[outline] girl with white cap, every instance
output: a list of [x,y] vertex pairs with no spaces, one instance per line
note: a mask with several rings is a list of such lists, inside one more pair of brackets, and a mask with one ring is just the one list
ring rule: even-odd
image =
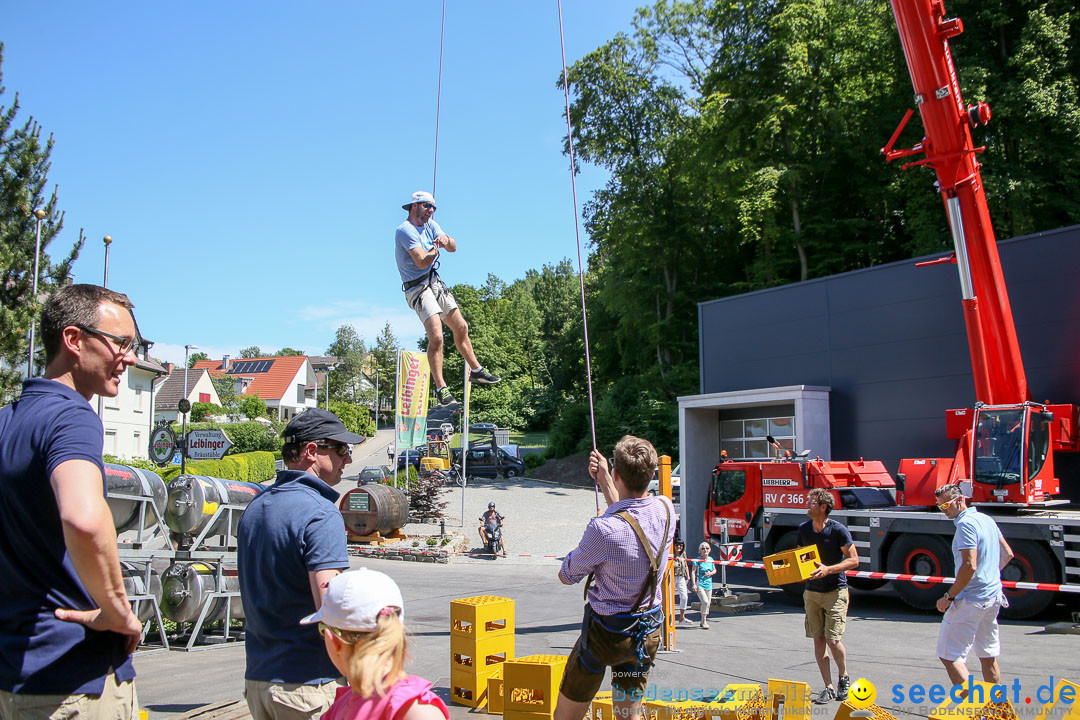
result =
[[302,624],[318,623],[330,659],[349,681],[349,686],[339,690],[335,701],[322,720],[447,720],[449,716],[444,702],[431,692],[431,683],[419,677],[406,674],[404,668],[406,643],[403,600],[397,584],[384,573],[361,568],[339,574],[330,581],[320,609],[316,613],[301,620]]

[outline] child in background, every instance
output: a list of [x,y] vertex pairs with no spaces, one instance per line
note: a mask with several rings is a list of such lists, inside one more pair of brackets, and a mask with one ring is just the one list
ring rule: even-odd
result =
[[690,622],[685,616],[688,603],[688,589],[687,582],[689,574],[685,552],[685,546],[683,541],[676,539],[673,544],[674,551],[672,560],[673,565],[674,588],[677,599],[678,623],[683,624]]
[[338,575],[330,581],[320,609],[316,613],[301,620],[302,624],[318,623],[330,659],[348,680],[351,687],[340,688],[334,703],[321,720],[448,720],[448,712],[444,702],[430,691],[432,683],[404,672],[406,638],[405,633],[403,600],[397,584],[384,573],[361,568]]

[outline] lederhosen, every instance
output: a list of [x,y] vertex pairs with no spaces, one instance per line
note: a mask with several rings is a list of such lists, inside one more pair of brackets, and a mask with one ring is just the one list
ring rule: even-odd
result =
[[[663,622],[662,605],[654,605],[654,595],[658,580],[660,562],[667,545],[671,519],[671,510],[665,505],[666,517],[664,532],[658,550],[655,554],[644,532],[635,518],[627,510],[614,514],[629,524],[634,531],[650,562],[650,570],[631,612],[608,615],[598,615],[593,612],[590,603],[586,602],[583,616],[581,636],[579,642],[579,660],[586,669],[593,673],[603,673],[606,666],[595,658],[589,648],[588,639],[591,626],[594,622],[609,632],[633,638],[637,659],[638,667],[652,665],[646,649],[646,640]],[[594,578],[591,572],[585,584],[585,599],[588,600],[588,591]],[[643,605],[647,597],[648,603]]]

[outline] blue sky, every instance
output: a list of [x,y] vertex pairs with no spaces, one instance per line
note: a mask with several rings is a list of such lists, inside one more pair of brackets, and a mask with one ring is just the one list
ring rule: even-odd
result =
[[[8,7],[2,27],[4,106],[19,92],[21,122],[32,114],[56,140],[49,180],[58,186],[66,227],[50,248],[59,256],[84,227],[88,241],[75,267],[76,282],[102,282],[105,234],[112,235],[108,285],[131,295],[141,328],[162,360],[182,361],[184,344],[196,344],[215,358],[253,344],[270,351],[288,345],[317,355],[325,351],[339,325],[350,322],[369,343],[388,320],[405,345],[413,348],[423,329],[403,301],[393,255],[393,230],[405,218],[400,206],[414,189],[430,189],[432,181],[441,2],[369,2],[85,3],[65,0]],[[576,256],[568,159],[560,153],[565,130],[556,0],[511,1],[448,0],[435,218],[460,244],[441,266],[448,282],[482,283],[490,272],[509,282],[533,268]],[[637,2],[568,0],[563,7],[568,64],[629,28]],[[607,179],[604,171],[586,166],[578,179],[579,206]]]

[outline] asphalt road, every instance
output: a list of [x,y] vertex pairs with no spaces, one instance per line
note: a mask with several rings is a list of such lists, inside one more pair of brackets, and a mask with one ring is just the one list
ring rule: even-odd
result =
[[[456,598],[489,593],[516,600],[516,654],[568,654],[579,630],[582,601],[582,586],[564,587],[555,577],[556,567],[545,564],[488,563],[436,565],[354,558],[353,565],[380,569],[396,579],[403,591],[411,640],[409,671],[434,681],[438,694],[448,699],[449,651],[449,602]],[[745,615],[712,615],[710,631],[692,627],[676,631],[677,653],[660,655],[650,680],[658,690],[720,689],[729,683],[766,683],[771,678],[809,682],[816,691],[822,684],[811,653],[811,642],[804,637],[801,602],[767,589],[764,610]],[[877,686],[878,703],[901,719],[927,715],[933,707],[908,701],[907,694],[912,685],[946,684],[947,678],[935,655],[939,616],[910,610],[894,594],[854,592],[846,638],[851,678],[865,677]],[[211,702],[240,698],[244,665],[243,644],[198,651],[139,654],[135,660],[140,701],[152,718],[164,718]],[[1008,685],[1019,679],[1019,703],[1014,703],[1021,718],[1034,719],[1041,705],[1034,692],[1052,678],[1080,681],[1080,636],[1046,634],[1043,621],[1010,622],[1002,626],[1003,678]],[[749,584],[760,582],[757,571],[732,571],[730,578]],[[815,715],[832,720],[836,704],[815,709]],[[463,720],[472,710],[451,705],[451,718]],[[895,702],[893,685],[901,685],[906,701]],[[1056,619],[1068,619],[1064,609]]]

